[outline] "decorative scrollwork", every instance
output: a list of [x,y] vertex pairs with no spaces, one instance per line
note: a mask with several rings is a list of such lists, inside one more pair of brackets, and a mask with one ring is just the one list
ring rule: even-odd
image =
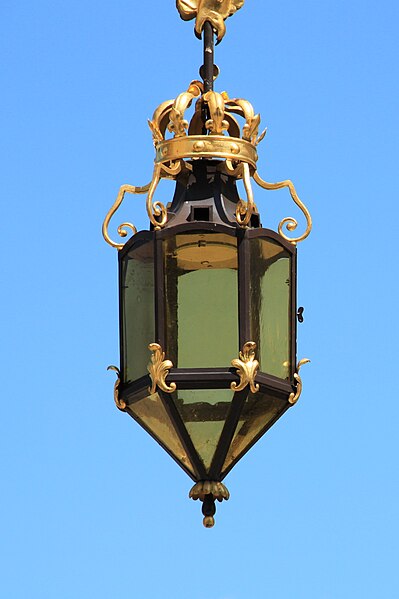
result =
[[163,178],[168,178],[175,179],[177,175],[181,172],[183,168],[190,170],[191,165],[187,165],[183,160],[178,160],[174,162],[172,161],[168,164],[162,163],[162,170],[161,174]]
[[305,359],[300,360],[297,365],[297,371],[294,375],[294,377],[297,383],[296,392],[292,392],[289,397],[288,400],[290,404],[294,405],[299,399],[301,395],[302,391],[302,381],[299,372],[302,366],[307,363],[310,363],[310,359],[305,358]]
[[288,231],[293,231],[297,228],[298,222],[292,217],[285,217],[280,223],[278,229],[279,234],[285,239],[293,244],[295,244],[307,238],[312,229],[312,218],[306,206],[302,203],[297,194],[293,183],[289,180],[276,183],[269,183],[263,180],[255,170],[253,177],[258,185],[267,190],[276,190],[288,187],[293,200],[303,213],[306,219],[307,225],[306,231],[301,236],[293,238],[287,237],[283,231],[284,224]]
[[162,164],[155,164],[154,168],[153,177],[149,188],[146,205],[148,216],[156,231],[164,227],[167,221],[167,210],[161,202],[157,201],[153,203],[153,197],[161,177],[162,168]]
[[245,0],[176,0],[176,5],[182,19],[189,20],[196,18],[195,29],[195,33],[200,38],[202,30],[206,21],[210,21],[217,34],[218,43],[224,37],[226,30],[224,20],[233,14],[243,6]]
[[176,390],[176,385],[173,381],[169,386],[165,380],[169,373],[169,369],[173,367],[173,363],[169,360],[165,360],[165,354],[159,344],[155,343],[150,343],[148,349],[153,352],[151,357],[151,361],[148,366],[148,370],[153,385],[149,389],[151,394],[155,393],[157,387],[164,392],[171,393]]
[[115,381],[114,388],[114,400],[116,405],[119,410],[124,411],[126,411],[125,410],[127,406],[125,402],[119,398],[120,375],[120,373],[119,369],[115,366],[110,365],[112,366],[108,366],[107,370],[111,370],[117,373],[117,380]]
[[237,373],[240,377],[240,381],[238,385],[235,381],[231,383],[231,389],[235,391],[242,391],[248,384],[252,393],[257,393],[259,390],[259,384],[255,384],[255,378],[259,368],[259,363],[255,358],[256,343],[251,341],[244,344],[242,351],[239,352],[239,358],[231,361],[232,366],[237,369]]
[[[113,205],[105,217],[102,227],[102,233],[106,242],[113,247],[119,250],[123,248],[124,244],[122,243],[114,242],[110,237],[108,233],[108,227],[112,217],[119,208],[123,201],[126,193],[137,194],[143,194],[147,193],[150,187],[150,184],[142,187],[138,187],[130,185],[125,185],[121,186],[116,199]],[[122,223],[117,230],[120,237],[126,237],[128,233],[125,228],[130,228],[134,235],[137,231],[137,230],[133,224],[129,223]]]
[[160,230],[166,225],[168,218],[167,208],[159,201],[153,202],[153,197],[160,180],[162,177],[174,179],[182,170],[182,161],[178,160],[168,164],[162,163],[156,163],[154,167],[153,176],[152,180],[149,186],[146,205],[147,213],[152,224],[155,230]]
[[223,173],[239,178],[241,175],[241,163],[238,164],[230,159],[227,159],[219,165],[218,166],[218,170]]
[[250,222],[252,215],[258,211],[254,202],[253,190],[252,189],[250,171],[248,163],[243,162],[241,166],[242,168],[242,175],[244,186],[247,196],[247,201],[240,199],[237,204],[236,213],[236,218],[239,225],[244,228],[247,227]]

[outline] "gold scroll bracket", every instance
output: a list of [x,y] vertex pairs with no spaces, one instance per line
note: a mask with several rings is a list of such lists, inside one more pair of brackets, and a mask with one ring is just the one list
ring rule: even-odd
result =
[[176,0],[176,6],[182,19],[187,21],[195,18],[195,32],[197,37],[201,37],[202,30],[206,21],[211,23],[216,33],[218,43],[222,40],[226,32],[226,26],[224,21],[231,16],[244,5],[244,0]]
[[297,227],[298,224],[295,218],[289,217],[284,218],[279,224],[278,229],[279,234],[286,240],[295,245],[297,243],[308,237],[312,229],[312,218],[307,208],[299,198],[294,187],[293,183],[289,180],[282,181],[277,183],[270,183],[263,180],[259,175],[257,171],[255,171],[253,177],[255,182],[264,189],[269,190],[276,190],[284,188],[288,188],[291,196],[293,200],[303,213],[306,219],[307,226],[305,232],[300,236],[291,238],[286,235],[283,230],[285,224],[287,231],[294,231]]
[[[129,185],[122,185],[119,190],[116,200],[107,214],[102,225],[102,233],[106,242],[113,247],[119,250],[123,248],[124,244],[112,240],[109,235],[108,230],[109,224],[113,215],[117,212],[123,201],[126,193],[135,194],[144,194],[149,191],[151,184],[140,187]],[[134,235],[137,231],[136,227],[130,223],[122,223],[117,229],[119,236],[123,238],[127,236],[126,228],[130,229]]]
[[160,230],[166,225],[168,218],[167,208],[159,201],[153,201],[154,194],[162,177],[169,178],[174,178],[182,171],[182,161],[178,160],[174,162],[170,161],[168,166],[167,164],[155,163],[154,168],[152,181],[148,187],[148,193],[146,202],[147,214],[155,230]]
[[296,404],[300,397],[302,392],[302,381],[299,372],[301,368],[304,364],[310,363],[310,359],[305,358],[299,361],[297,367],[297,371],[294,375],[295,381],[296,379],[297,385],[296,392],[292,392],[289,397],[288,399],[289,403],[293,405]]
[[243,162],[240,166],[242,170],[242,177],[244,185],[245,190],[247,195],[247,201],[242,200],[241,197],[237,204],[236,215],[236,219],[239,225],[243,228],[247,227],[250,223],[252,215],[253,214],[258,212],[257,208],[254,202],[253,190],[252,189],[250,175],[250,168],[247,163]]

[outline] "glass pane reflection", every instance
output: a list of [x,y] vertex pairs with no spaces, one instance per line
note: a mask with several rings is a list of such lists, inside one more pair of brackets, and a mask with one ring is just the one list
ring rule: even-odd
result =
[[166,312],[167,354],[177,368],[229,367],[232,357],[236,355],[238,348],[238,288],[237,265],[237,245],[236,238],[225,234],[207,233],[181,234],[166,240],[164,246],[166,281]]
[[147,366],[150,359],[150,353],[148,349],[149,344],[155,340],[154,286],[154,272],[153,243],[146,243],[133,249],[123,261],[121,278],[122,312],[122,340],[123,362],[125,370],[122,374],[122,382],[131,382],[147,374]]
[[251,281],[250,286],[252,340],[257,343],[260,366],[260,370],[267,373],[283,379],[289,379],[290,375],[291,333],[291,255],[275,241],[257,238],[250,241],[250,263]]
[[196,450],[203,462],[206,468],[209,469],[217,446],[219,441],[233,396],[233,392],[229,389],[211,389],[209,390],[178,390],[173,395],[174,400]]
[[158,393],[154,393],[128,406],[127,411],[137,418],[144,428],[150,431],[184,466],[194,473],[192,465],[182,445],[166,410]]
[[238,424],[223,467],[222,473],[226,471],[233,462],[238,461],[247,448],[251,445],[257,435],[267,428],[275,418],[280,416],[286,408],[287,404],[283,401],[263,393],[259,392],[255,394],[250,393],[246,401]]

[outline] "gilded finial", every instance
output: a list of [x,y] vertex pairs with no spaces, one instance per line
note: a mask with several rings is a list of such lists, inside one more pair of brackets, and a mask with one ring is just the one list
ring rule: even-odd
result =
[[202,30],[206,21],[211,23],[216,33],[218,42],[220,42],[224,36],[226,31],[225,20],[232,15],[243,6],[245,0],[176,0],[176,5],[182,19],[187,21],[195,18],[195,33],[200,38]]

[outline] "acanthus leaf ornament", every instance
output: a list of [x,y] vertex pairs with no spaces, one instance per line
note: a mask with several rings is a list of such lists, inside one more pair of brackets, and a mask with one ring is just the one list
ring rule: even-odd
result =
[[157,387],[162,391],[169,393],[173,393],[176,389],[176,385],[173,381],[169,386],[165,380],[169,373],[169,369],[173,367],[173,363],[169,360],[165,359],[165,354],[159,344],[155,343],[150,343],[148,349],[152,352],[151,361],[148,366],[148,372],[149,372],[152,384],[148,391],[153,395],[156,391]]
[[201,37],[202,30],[206,21],[211,23],[217,35],[218,43],[222,40],[226,31],[226,26],[224,22],[227,18],[231,16],[244,5],[244,0],[176,0],[176,5],[182,19],[187,21],[196,18],[195,29],[196,37]]
[[231,389],[237,392],[243,390],[248,384],[252,393],[257,393],[259,390],[259,384],[255,384],[255,378],[259,368],[259,362],[255,358],[256,343],[251,341],[244,344],[242,351],[239,352],[239,358],[231,361],[232,366],[237,369],[237,373],[241,379],[238,385],[235,381],[231,383]]
[[117,380],[115,381],[114,388],[114,400],[117,407],[120,411],[125,411],[125,410],[127,406],[125,402],[119,398],[120,375],[119,367],[118,369],[116,366],[111,365],[112,366],[108,366],[107,370],[110,370],[116,372],[117,376]]
[[297,371],[294,375],[294,379],[296,380],[297,384],[296,391],[291,393],[288,399],[289,403],[292,405],[296,404],[300,397],[302,392],[302,381],[299,372],[301,368],[304,364],[310,363],[310,359],[304,358],[299,361],[297,365]]
[[216,511],[215,504],[216,500],[220,502],[229,500],[230,494],[227,488],[223,483],[216,481],[207,481],[209,480],[197,482],[190,491],[189,497],[195,501],[200,500],[203,504],[202,511],[204,516],[203,523],[206,528],[211,528],[214,526],[215,522],[214,516]]
[[206,495],[212,494],[215,499],[221,502],[230,498],[230,494],[227,488],[223,483],[215,481],[200,481],[193,486],[189,494],[189,498],[196,500],[204,501]]

